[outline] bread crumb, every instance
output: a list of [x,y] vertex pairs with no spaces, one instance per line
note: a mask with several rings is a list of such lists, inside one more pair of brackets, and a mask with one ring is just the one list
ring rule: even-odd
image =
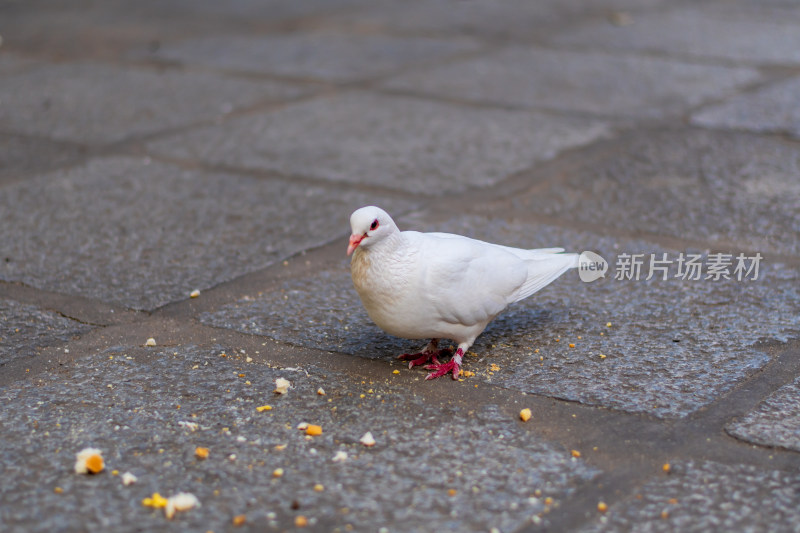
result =
[[307,435],[316,436],[322,435],[322,427],[318,425],[309,424],[305,431]]
[[200,291],[196,289],[190,293],[190,298],[196,298],[200,296]]
[[578,458],[581,457],[581,452],[573,449],[571,452],[572,457]]
[[262,412],[272,410],[272,406],[268,405],[264,405],[256,408],[256,409],[258,412]]
[[137,482],[138,480],[137,476],[136,476],[130,472],[124,472],[121,477],[123,485],[128,486]]
[[532,417],[532,413],[530,409],[526,408],[521,410],[519,414],[520,418],[522,421],[526,422]]
[[282,477],[284,474],[284,470],[281,468],[277,468],[273,471],[272,475],[273,477],[278,478]]
[[145,343],[145,346],[152,347],[157,345],[155,339],[151,337],[152,338],[148,338]]
[[325,396],[326,394],[323,388],[321,387],[319,387],[316,392],[317,392],[317,394],[321,396]]
[[278,394],[286,394],[291,386],[291,383],[287,379],[283,378],[277,378],[275,382],[276,387],[274,392]]
[[76,461],[74,469],[77,474],[96,474],[100,472],[104,469],[104,461],[100,450],[95,448],[86,448],[76,453]]
[[348,456],[347,452],[346,452],[342,450],[338,450],[331,461],[336,462],[342,462],[347,460]]
[[176,512],[189,510],[195,507],[199,507],[200,503],[196,496],[190,493],[178,493],[167,499],[165,507],[165,515],[168,519],[172,519]]
[[206,459],[209,455],[209,449],[205,447],[196,447],[195,452],[195,456],[199,459]]
[[361,437],[360,442],[365,446],[369,447],[373,446],[377,443],[376,442],[372,434],[368,431]]

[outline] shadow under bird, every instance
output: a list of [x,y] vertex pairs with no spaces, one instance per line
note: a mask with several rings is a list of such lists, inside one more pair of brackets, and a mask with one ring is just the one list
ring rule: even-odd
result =
[[[379,207],[367,206],[353,212],[350,219],[352,232],[346,254],[351,256],[351,274],[354,285],[369,316],[378,326],[391,335],[411,339],[432,339],[420,353],[400,355],[401,359],[410,360],[409,369],[420,364],[433,371],[425,379],[433,379],[451,373],[454,380],[458,378],[463,356],[490,322],[511,303],[524,299],[549,284],[566,271],[578,266],[579,255],[556,248],[526,250],[494,244],[454,234],[400,231],[390,216]],[[451,351],[438,348],[439,339],[451,339],[459,345],[449,361],[442,363],[438,357]]]

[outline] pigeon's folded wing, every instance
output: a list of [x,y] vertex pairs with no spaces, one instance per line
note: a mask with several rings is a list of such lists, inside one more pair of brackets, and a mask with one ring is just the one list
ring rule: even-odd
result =
[[435,234],[417,234],[419,250],[419,286],[421,297],[433,304],[443,320],[450,323],[467,325],[484,324],[504,309],[527,280],[528,268],[524,260],[496,246],[464,237]]

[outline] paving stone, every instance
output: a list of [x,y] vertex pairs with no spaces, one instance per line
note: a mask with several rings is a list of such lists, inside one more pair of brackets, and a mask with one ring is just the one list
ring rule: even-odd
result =
[[0,120],[6,130],[43,136],[75,142],[106,143],[202,121],[223,117],[234,109],[260,102],[295,97],[303,93],[304,89],[276,82],[232,79],[204,73],[190,73],[170,71],[159,72],[93,64],[58,64],[39,67],[0,79]]
[[784,386],[771,395],[753,411],[740,420],[730,423],[726,428],[728,433],[738,438],[761,445],[783,447],[800,452],[800,410],[797,403],[800,398],[800,377],[791,383]]
[[[361,384],[344,375],[307,368],[279,369],[255,362],[247,364],[244,356],[224,347],[177,346],[163,350],[120,346],[85,357],[55,373],[38,375],[35,383],[17,382],[0,393],[6,405],[15,405],[0,419],[0,460],[8,478],[0,487],[0,520],[4,531],[153,531],[167,527],[163,510],[144,507],[141,501],[155,492],[168,496],[182,490],[196,494],[203,506],[180,514],[169,525],[173,531],[228,530],[234,515],[246,514],[249,528],[291,529],[296,516],[307,516],[312,530],[332,531],[350,524],[357,532],[387,527],[394,531],[487,531],[494,526],[505,531],[517,529],[538,514],[547,525],[544,499],[550,497],[556,506],[567,502],[576,485],[590,481],[598,472],[571,457],[569,451],[540,439],[494,405],[467,412],[447,406],[426,404],[406,387],[387,381]],[[91,477],[72,473],[76,452],[88,445],[102,449],[107,471]],[[295,428],[301,421],[321,425],[323,435],[311,438]],[[293,386],[284,397],[273,394],[275,378],[289,378]],[[139,482],[126,487],[110,471],[133,472]],[[368,430],[374,435],[376,446],[367,449],[357,441]],[[197,445],[211,450],[205,461],[193,457]],[[349,455],[343,463],[332,460],[339,450]],[[276,467],[285,470],[281,478],[272,476]],[[257,406],[271,405],[273,410],[258,412]],[[326,396],[316,393],[323,386]]]
[[33,175],[80,162],[85,156],[84,150],[71,144],[54,142],[45,139],[0,133],[0,185],[22,180]]
[[[0,224],[15,229],[0,236],[0,247],[7,258],[0,266],[0,279],[21,282],[39,288],[114,302],[139,309],[150,309],[186,297],[194,289],[203,289],[266,266],[279,259],[345,234],[349,212],[381,196],[353,191],[339,192],[329,188],[247,177],[189,171],[145,159],[109,158],[89,161],[85,166],[5,187],[0,198]],[[383,197],[387,201],[401,209],[408,204]]]
[[323,18],[316,23],[329,28],[346,29],[352,31],[388,31],[419,34],[467,34],[490,38],[516,39],[528,41],[538,39],[546,32],[555,30],[564,24],[577,18],[607,13],[612,10],[648,8],[662,4],[662,0],[604,0],[594,1],[552,0],[532,2],[524,0],[423,0],[412,2],[377,1],[368,3],[359,9],[337,14]]
[[384,87],[492,103],[575,112],[582,111],[606,116],[651,118],[674,114],[712,98],[726,96],[738,87],[757,80],[760,75],[753,69],[689,64],[669,59],[653,58],[624,54],[608,54],[600,52],[582,52],[521,47],[511,47],[478,58],[455,61],[447,65],[404,73],[383,83]]
[[[796,473],[767,470],[745,465],[725,465],[713,462],[686,461],[674,465],[669,475],[652,481],[636,492],[642,497],[632,498],[609,509],[608,513],[580,531],[639,531],[658,532],[685,531],[690,532],[713,531],[795,531],[800,517],[800,476]],[[663,519],[662,512],[668,515]]]
[[638,131],[611,148],[592,155],[584,154],[583,160],[566,175],[565,179],[549,191],[533,190],[528,194],[519,194],[512,200],[514,207],[523,211],[589,223],[610,232],[614,230],[636,231],[706,242],[712,247],[716,241],[764,252],[800,255],[800,185],[797,180],[800,150],[796,144],[752,135],[661,128],[656,130]]
[[[800,308],[800,294],[797,287],[800,271],[778,264],[760,264],[759,281],[691,281],[678,279],[660,280],[660,274],[647,282],[647,262],[640,280],[613,281],[616,259],[621,252],[666,254],[675,261],[679,253],[644,241],[622,241],[545,226],[474,217],[462,217],[420,227],[471,235],[481,239],[527,247],[565,246],[572,251],[594,250],[610,261],[609,279],[585,284],[571,271],[539,294],[515,305],[491,323],[465,359],[465,369],[476,372],[478,379],[513,389],[634,412],[646,412],[659,417],[682,417],[713,401],[770,360],[754,343],[764,338],[785,341],[800,334],[796,317]],[[385,334],[369,321],[350,280],[346,262],[340,263],[307,278],[290,281],[278,289],[236,302],[199,317],[208,324],[326,350],[389,360],[402,353],[420,350],[425,342],[396,339]],[[672,264],[671,277],[677,273],[677,266]],[[501,370],[491,371],[492,363]]]
[[707,107],[693,114],[691,122],[696,125],[722,129],[741,129],[760,132],[785,132],[796,137],[800,137],[800,78],[793,78],[786,81],[766,87],[756,92],[736,96],[723,103]]
[[234,0],[222,3],[211,0],[166,0],[158,2],[129,2],[125,0],[56,2],[51,0],[7,0],[2,7],[4,48],[42,55],[59,59],[85,60],[89,58],[108,60],[117,60],[127,55],[130,50],[145,47],[156,51],[162,42],[218,33],[236,35],[271,28],[278,28],[298,17],[311,16],[340,11],[359,0],[309,0],[302,2],[287,2],[283,0]]
[[432,190],[437,194],[493,184],[539,161],[551,158],[563,150],[588,143],[607,133],[607,128],[599,122],[552,117],[535,113],[477,108],[398,97],[358,92],[296,104],[275,112],[243,117],[220,126],[206,128],[152,143],[148,147],[152,151],[174,157],[249,168],[273,170],[285,173],[367,185],[383,185],[423,194]]
[[73,336],[80,335],[92,329],[91,326],[74,321],[54,313],[29,305],[6,299],[0,298],[0,368],[15,360],[35,357],[40,348],[56,343],[70,340]]
[[678,8],[664,12],[644,13],[636,16],[632,24],[621,27],[602,22],[592,22],[553,35],[552,42],[558,45],[599,47],[627,52],[633,50],[660,52],[702,58],[717,58],[736,61],[781,64],[800,64],[800,9],[745,9],[729,2],[720,2],[711,5],[696,5]]
[[447,41],[419,38],[389,37],[385,36],[319,33],[292,33],[257,37],[237,36],[210,36],[165,45],[153,56],[186,64],[255,72],[342,82],[367,79],[393,72],[413,64],[442,58],[478,48],[475,44],[468,41]]

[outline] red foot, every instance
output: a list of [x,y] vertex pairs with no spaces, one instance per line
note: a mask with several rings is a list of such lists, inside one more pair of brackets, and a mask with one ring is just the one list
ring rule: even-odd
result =
[[443,349],[430,352],[423,352],[412,354],[403,354],[397,357],[403,360],[410,360],[409,365],[409,370],[415,366],[419,366],[431,362],[434,364],[440,364],[437,356],[444,355],[448,355],[452,352],[447,349]]
[[[403,360],[410,360],[409,365],[409,370],[415,366],[418,366],[433,362],[433,364],[440,364],[438,357],[443,354],[448,355],[452,352],[447,349],[437,350],[439,349],[428,350],[432,346],[429,346],[421,352],[412,354],[403,354],[397,357]],[[436,342],[431,345],[435,348]]]
[[438,363],[427,365],[425,368],[429,370],[435,370],[426,376],[426,380],[438,378],[452,372],[452,379],[457,380],[460,372],[460,366],[462,361],[463,351],[459,348],[451,360],[445,363]]

